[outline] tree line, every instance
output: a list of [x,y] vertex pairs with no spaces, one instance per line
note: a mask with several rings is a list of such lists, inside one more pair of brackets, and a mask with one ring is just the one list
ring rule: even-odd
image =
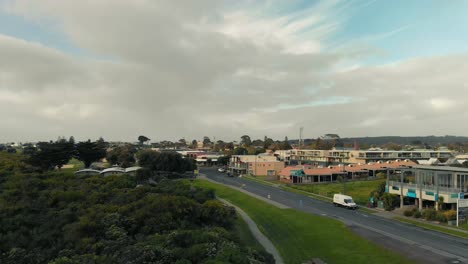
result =
[[[39,263],[62,264],[95,263],[257,263],[274,263],[272,256],[263,250],[254,249],[244,244],[236,231],[236,215],[234,209],[216,200],[213,191],[192,186],[189,181],[159,178],[155,185],[139,185],[137,178],[129,175],[113,175],[108,177],[92,176],[77,176],[65,170],[59,171],[27,172],[21,154],[13,154],[2,152],[0,158],[0,263],[11,264],[32,264]],[[147,150],[139,154],[143,165],[149,170],[171,170],[176,167],[186,166],[175,153],[168,155]]]

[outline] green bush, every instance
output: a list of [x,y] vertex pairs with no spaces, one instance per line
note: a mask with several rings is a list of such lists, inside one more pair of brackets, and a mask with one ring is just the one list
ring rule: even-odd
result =
[[445,212],[439,211],[437,211],[436,215],[435,220],[441,222],[445,222],[443,223],[447,222],[447,218],[444,213]]
[[384,193],[382,196],[384,207],[386,211],[390,211],[394,209],[398,204],[399,203],[397,195],[388,193]]
[[445,215],[446,220],[456,220],[457,216],[457,214],[456,210],[449,210],[444,212],[443,211],[444,217]]
[[416,211],[414,214],[414,217],[417,218],[421,218],[422,215],[420,211]]
[[427,209],[422,212],[422,216],[425,220],[432,221],[436,220],[437,212],[435,209]]
[[408,217],[413,216],[415,212],[414,211],[413,209],[408,209],[403,212],[404,216]]

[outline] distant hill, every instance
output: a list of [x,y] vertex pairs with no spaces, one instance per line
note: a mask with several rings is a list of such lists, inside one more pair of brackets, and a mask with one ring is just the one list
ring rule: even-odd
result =
[[356,139],[359,144],[378,145],[383,145],[389,143],[393,143],[403,145],[422,145],[426,144],[432,146],[439,145],[446,145],[452,143],[463,143],[468,142],[468,137],[454,136],[450,136],[430,136],[408,137],[393,136],[371,137],[342,138],[343,143],[347,144],[352,144]]
[[[442,145],[446,146],[447,144],[454,143],[468,143],[468,137],[460,136],[455,136],[447,135],[445,136],[419,136],[413,137],[391,136],[369,137],[360,137],[340,138],[341,142],[345,144],[352,144],[356,141],[360,144],[375,145],[380,146],[389,143],[393,143],[401,145],[427,145],[431,146]],[[308,145],[314,142],[316,138],[310,139],[304,139],[304,145]],[[298,144],[298,139],[288,141],[292,144]]]

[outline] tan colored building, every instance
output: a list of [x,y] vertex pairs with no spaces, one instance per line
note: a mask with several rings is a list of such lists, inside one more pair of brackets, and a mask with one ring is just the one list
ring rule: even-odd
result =
[[338,149],[330,150],[295,149],[290,151],[290,160],[298,163],[299,164],[324,164],[328,165],[341,163],[352,164],[365,164],[371,162],[386,161],[399,159],[402,160],[410,160],[414,161],[421,160],[428,160],[432,158],[445,160],[453,157],[453,152],[446,150],[442,150],[438,151],[434,150],[417,150],[407,151],[377,150],[348,150],[346,149],[342,150]]
[[281,170],[285,167],[285,163],[283,161],[279,161],[276,156],[272,155],[261,155],[233,155],[230,160],[228,168],[229,172],[235,175],[247,174],[257,176],[277,176]]

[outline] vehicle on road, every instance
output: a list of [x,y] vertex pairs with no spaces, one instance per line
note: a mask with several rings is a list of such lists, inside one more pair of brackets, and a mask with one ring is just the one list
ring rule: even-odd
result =
[[336,206],[344,207],[350,209],[357,209],[357,205],[356,204],[353,200],[351,196],[349,196],[341,194],[334,194],[333,199],[333,204]]
[[227,171],[223,168],[218,168],[218,172],[219,172],[223,173]]
[[229,172],[227,172],[227,176],[230,177],[234,177],[233,173]]

